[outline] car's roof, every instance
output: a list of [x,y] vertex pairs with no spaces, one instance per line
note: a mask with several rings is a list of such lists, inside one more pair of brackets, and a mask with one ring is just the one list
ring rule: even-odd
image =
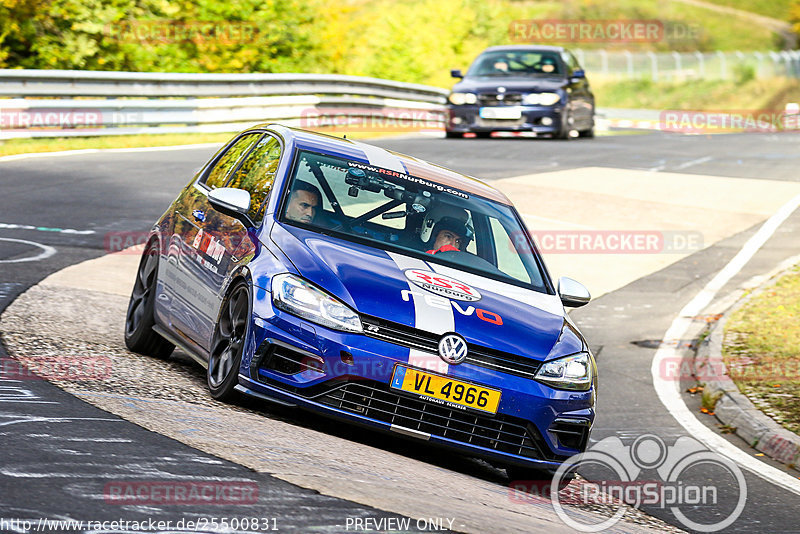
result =
[[399,171],[448,187],[490,199],[506,205],[511,205],[511,201],[501,192],[478,179],[413,157],[357,141],[349,140],[311,131],[274,124],[258,125],[258,128],[268,127],[278,132],[287,140],[292,139],[297,147],[314,151],[329,150],[336,154],[349,153],[367,160],[372,165]]
[[488,47],[480,53],[498,51],[542,51],[561,52],[565,50],[565,48],[560,46],[540,45],[503,45],[499,46]]

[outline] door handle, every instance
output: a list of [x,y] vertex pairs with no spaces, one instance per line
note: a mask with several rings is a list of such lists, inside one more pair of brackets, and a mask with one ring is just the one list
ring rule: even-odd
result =
[[204,222],[206,218],[205,213],[201,210],[193,210],[192,214],[195,220],[196,221],[200,222]]

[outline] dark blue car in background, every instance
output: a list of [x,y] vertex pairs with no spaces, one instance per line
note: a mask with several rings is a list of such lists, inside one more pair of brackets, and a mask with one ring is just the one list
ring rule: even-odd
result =
[[594,97],[583,69],[570,51],[561,47],[548,46],[516,45],[490,47],[478,56],[464,75],[458,70],[450,71],[453,77],[463,79],[453,87],[448,99],[449,116],[446,131],[447,137],[461,137],[466,133],[473,133],[480,137],[488,137],[494,131],[513,132],[528,132],[567,140],[574,131],[581,137],[594,137]]
[[138,271],[126,318],[125,341],[131,351],[167,358],[177,344],[207,369],[208,387],[213,397],[228,400],[239,393],[316,412],[482,457],[510,469],[513,478],[531,477],[531,471],[553,471],[567,458],[585,449],[595,414],[596,365],[584,339],[563,308],[588,303],[589,294],[579,283],[564,277],[555,286],[521,218],[504,195],[480,181],[419,160],[362,143],[275,125],[263,125],[244,131],[220,150],[194,177],[152,229]]

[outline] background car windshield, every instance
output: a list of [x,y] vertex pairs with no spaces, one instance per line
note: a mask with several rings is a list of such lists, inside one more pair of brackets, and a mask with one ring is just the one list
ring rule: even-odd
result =
[[557,52],[543,51],[496,51],[485,53],[478,57],[467,72],[467,76],[554,76],[558,76],[563,74]]
[[[420,258],[538,291],[547,292],[543,273],[537,256],[513,209],[505,205],[398,172],[346,159],[300,150],[297,156],[282,210],[281,221],[323,233]],[[437,238],[445,239],[448,232],[459,235],[458,243],[441,246]],[[308,205],[314,205],[313,215]]]

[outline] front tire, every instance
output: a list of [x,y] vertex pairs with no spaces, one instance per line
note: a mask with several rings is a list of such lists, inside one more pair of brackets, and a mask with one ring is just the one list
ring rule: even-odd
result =
[[463,138],[463,134],[459,132],[447,131],[446,132],[446,138],[451,139],[461,139]]
[[240,281],[231,289],[223,303],[212,340],[207,376],[208,387],[212,397],[222,401],[231,401],[237,394],[234,387],[238,384],[238,376],[244,350],[250,317],[250,294],[246,283]]
[[158,268],[159,254],[157,241],[151,241],[145,249],[141,258],[137,273],[126,316],[124,337],[127,348],[132,352],[167,359],[176,347],[153,330],[155,324],[154,311]]

